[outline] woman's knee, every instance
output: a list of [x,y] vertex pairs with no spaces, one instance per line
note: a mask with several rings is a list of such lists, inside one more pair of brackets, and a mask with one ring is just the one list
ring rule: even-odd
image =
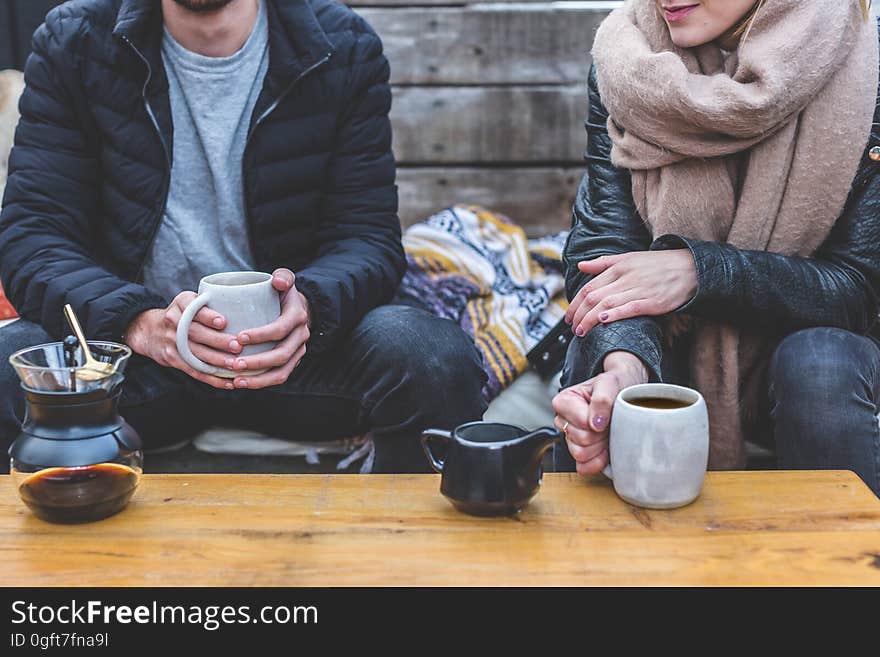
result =
[[801,331],[786,338],[777,348],[771,365],[770,408],[779,465],[791,469],[849,469],[855,471],[875,492],[880,490],[880,440],[877,417],[877,373],[880,349],[871,339],[841,329],[821,328]]
[[819,327],[801,330],[786,337],[777,347],[771,361],[769,376],[771,401],[778,403],[797,403],[800,408],[820,413],[829,410],[828,406],[838,404],[849,395],[856,395],[863,402],[875,403],[878,347],[871,339],[842,329],[827,327]]

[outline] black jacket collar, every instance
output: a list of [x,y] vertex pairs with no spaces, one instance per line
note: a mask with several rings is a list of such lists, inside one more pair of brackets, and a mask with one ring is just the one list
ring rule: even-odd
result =
[[[260,0],[267,3],[269,26],[269,42],[270,56],[268,80],[272,87],[281,88],[311,66],[325,58],[333,52],[333,46],[320,24],[308,0]],[[122,0],[113,33],[129,42],[147,61],[152,69],[155,84],[166,86],[161,60],[162,13],[160,0]]]

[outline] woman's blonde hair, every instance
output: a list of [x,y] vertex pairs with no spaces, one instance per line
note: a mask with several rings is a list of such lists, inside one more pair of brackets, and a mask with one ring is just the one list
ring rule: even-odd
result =
[[[729,33],[736,37],[742,37],[746,34],[752,23],[756,15],[766,1],[764,0],[757,0],[753,7],[744,17],[740,24]],[[859,0],[865,20],[869,19],[869,10],[872,0]]]

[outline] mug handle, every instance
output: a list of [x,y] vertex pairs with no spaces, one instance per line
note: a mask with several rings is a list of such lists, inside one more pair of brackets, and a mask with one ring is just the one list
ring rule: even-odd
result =
[[182,314],[177,327],[176,340],[176,344],[179,354],[185,362],[198,371],[212,375],[216,374],[221,368],[205,363],[194,355],[189,347],[188,334],[193,320],[197,312],[211,301],[210,291],[198,295],[186,308]]
[[452,437],[451,432],[443,430],[433,429],[425,429],[421,436],[421,441],[423,449],[431,465],[435,471],[442,473],[445,461],[444,459],[438,459],[430,445],[431,439],[438,439],[447,444],[452,443]]

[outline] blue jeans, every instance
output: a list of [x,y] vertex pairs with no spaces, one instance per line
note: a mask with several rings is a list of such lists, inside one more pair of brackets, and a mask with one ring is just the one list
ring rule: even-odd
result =
[[[778,467],[784,469],[842,469],[854,471],[880,497],[880,427],[877,416],[880,399],[880,347],[873,339],[838,328],[819,327],[801,330],[784,338],[775,349],[769,366],[762,414],[775,446]],[[588,374],[584,370],[583,341],[575,338],[567,354],[562,386],[568,387],[584,380]],[[563,443],[558,445],[553,455],[557,470],[574,471],[574,463]]]
[[[481,417],[486,408],[481,392],[485,377],[481,355],[471,338],[456,324],[413,307],[388,305],[369,312],[358,326],[328,353],[306,357],[285,384],[259,390],[219,390],[196,381],[177,370],[162,367],[150,360],[134,354],[128,368],[119,412],[140,434],[146,450],[178,443],[213,425],[241,427],[283,438],[313,441],[341,439],[372,431],[375,447],[372,472],[427,472],[429,468],[418,439],[421,431],[427,427],[450,428]],[[0,329],[0,444],[5,450],[19,432],[24,406],[18,379],[8,362],[8,356],[18,349],[52,340],[40,326],[21,319]]]

